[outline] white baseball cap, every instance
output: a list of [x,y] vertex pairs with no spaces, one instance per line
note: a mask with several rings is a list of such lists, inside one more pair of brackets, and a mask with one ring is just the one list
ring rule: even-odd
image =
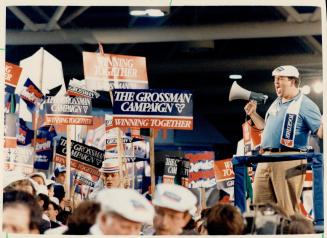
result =
[[291,65],[283,65],[285,66],[280,66],[276,68],[272,71],[272,76],[281,76],[294,77],[299,78],[299,72],[297,68]]
[[116,213],[124,218],[132,221],[141,223],[152,224],[154,215],[154,208],[147,199],[140,194],[134,190],[131,189],[113,188],[111,189],[104,189],[99,192],[96,197],[96,201],[98,201],[101,205],[101,211],[106,212],[112,212]]
[[187,212],[185,211],[191,212],[193,211],[195,206],[196,206],[197,199],[195,195],[188,189],[182,186],[174,184],[157,184],[156,188],[152,202],[153,205],[171,209],[176,211],[183,212]]
[[52,184],[56,184],[54,183],[56,182],[50,179],[46,179],[46,181],[45,185],[48,186]]
[[119,160],[116,158],[109,158],[111,159],[107,159],[102,162],[102,166],[99,170],[99,172],[108,173],[115,173],[120,171]]
[[31,178],[35,176],[38,176],[42,178],[44,182],[45,185],[46,183],[46,177],[44,173],[42,172],[35,172],[29,175],[30,179]]
[[50,202],[52,202],[58,206],[60,206],[59,199],[56,197],[49,197]]
[[4,171],[3,180],[3,187],[5,187],[9,185],[14,182],[21,180],[27,179],[25,175],[21,172],[17,171]]
[[47,196],[50,196],[48,194],[48,190],[46,186],[44,185],[39,185],[36,192],[38,194],[36,195],[43,194]]

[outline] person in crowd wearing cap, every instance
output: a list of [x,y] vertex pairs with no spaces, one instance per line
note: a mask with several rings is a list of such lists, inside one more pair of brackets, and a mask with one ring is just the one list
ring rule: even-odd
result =
[[40,233],[42,234],[48,229],[52,226],[51,225],[49,217],[47,215],[46,210],[48,209],[49,203],[49,199],[47,187],[44,185],[40,185],[38,186],[37,195],[37,201],[39,205],[42,212],[42,218],[41,223],[39,227]]
[[44,173],[42,172],[35,172],[29,175],[29,177],[35,181],[38,185],[45,185],[46,183],[46,177]]
[[58,198],[54,197],[50,197],[49,200],[49,204],[47,209],[45,213],[46,213],[50,220],[50,223],[51,229],[54,228],[58,227],[62,225],[57,219],[57,215],[58,215],[61,209],[60,207]]
[[11,233],[32,234],[39,234],[39,227],[41,220],[41,215],[42,213],[33,195],[23,191],[13,190],[14,191],[5,192],[3,195],[3,211],[2,215],[3,227],[3,232]]
[[243,234],[244,228],[245,227],[244,223],[243,218],[239,210],[234,206],[230,204],[217,204],[211,208],[208,215],[206,220],[204,222],[204,227],[206,228],[209,235],[239,235]]
[[111,188],[119,188],[121,185],[121,180],[120,171],[119,160],[116,158],[109,158],[111,159],[107,159],[102,162],[102,166],[99,170],[100,173],[101,171],[101,175],[99,181],[97,182],[93,191],[90,195],[90,199],[94,199],[95,198],[97,193],[103,189],[106,188],[110,189]]
[[63,199],[65,196],[65,192],[64,185],[66,177],[66,170],[64,166],[59,166],[61,167],[57,167],[54,171],[55,179],[55,184],[53,185],[54,189],[54,196],[58,198],[60,203],[61,203]]
[[97,217],[96,223],[90,228],[90,234],[95,235],[140,235],[142,226],[143,223],[152,224],[154,214],[154,210],[149,201],[136,191],[131,189],[115,188],[110,189],[104,189],[98,193],[96,199],[100,204],[101,209]]
[[24,191],[34,196],[36,193],[38,186],[38,185],[35,181],[28,177],[26,177],[23,173],[15,171],[5,171],[4,174],[4,181],[3,185],[4,189],[4,192],[15,190]]
[[54,187],[55,181],[48,179],[46,179],[46,184],[48,191],[49,198],[54,197]]
[[[256,111],[257,106],[255,101],[251,101],[245,106],[244,110],[250,117],[258,129],[263,129],[263,134],[261,144],[262,149],[267,153],[276,153],[287,152],[298,153],[307,148],[308,137],[310,133],[317,134],[319,138],[323,138],[323,132],[322,117],[318,107],[315,103],[306,96],[302,94],[299,88],[300,81],[298,68],[290,65],[277,67],[272,73],[274,79],[274,85],[277,97],[268,110],[264,120]],[[287,212],[289,216],[299,210],[299,200],[305,178],[306,160],[296,160],[292,161],[287,161],[268,163],[259,163],[255,174],[254,185],[254,204],[274,202],[282,206]]]
[[153,222],[155,231],[155,235],[183,235],[183,229],[192,217],[190,213],[194,210],[197,200],[196,196],[188,189],[182,186],[174,184],[158,184],[156,188],[153,198],[152,203],[155,209],[155,214]]

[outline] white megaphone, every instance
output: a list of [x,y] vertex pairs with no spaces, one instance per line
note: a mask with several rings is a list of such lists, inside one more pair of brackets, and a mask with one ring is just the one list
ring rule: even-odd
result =
[[268,96],[261,93],[252,92],[243,88],[242,87],[238,85],[236,81],[234,81],[230,90],[229,99],[229,101],[236,100],[236,99],[249,100],[253,100],[257,101],[258,104],[262,104],[261,103],[265,104],[265,103],[268,98]]

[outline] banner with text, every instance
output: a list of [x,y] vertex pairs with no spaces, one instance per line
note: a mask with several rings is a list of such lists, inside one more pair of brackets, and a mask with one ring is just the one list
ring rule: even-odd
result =
[[183,90],[123,90],[119,89],[114,91],[114,100],[113,115],[114,113],[113,125],[119,127],[129,127],[152,128],[158,128],[186,130],[193,130],[193,99],[192,95],[189,91]]
[[92,110],[91,98],[81,97],[73,97],[66,96],[62,97],[48,97],[45,102],[45,124],[62,124],[67,125],[71,124],[76,125],[92,125],[93,121],[93,118],[91,114]]
[[17,65],[7,62],[5,62],[5,84],[6,86],[5,91],[8,92],[12,93],[14,92],[19,80],[22,69],[22,68]]
[[146,61],[145,57],[132,56],[111,54],[106,54],[87,52],[83,52],[83,59],[84,75],[86,82],[88,90],[97,90],[108,91],[114,89],[144,89],[148,88],[148,83],[146,67]]
[[216,185],[216,182],[214,170],[214,163],[215,155],[213,151],[192,151],[188,152],[187,150],[184,155],[185,158],[189,159],[190,163],[189,178],[189,188],[200,188],[198,187],[208,188]]
[[234,180],[235,176],[233,171],[233,167],[232,160],[233,159],[229,158],[227,159],[226,159],[215,161],[214,165],[215,175],[217,183],[218,188],[223,189],[234,186]]
[[[101,168],[102,162],[104,159],[104,151],[98,149],[72,140],[71,153],[71,167],[76,169],[98,177],[100,176],[99,168]],[[66,138],[61,137],[56,150],[55,162],[65,165],[66,161]]]
[[100,96],[100,94],[94,91],[90,90],[84,88],[79,85],[74,84],[75,81],[71,80],[70,79],[69,85],[67,91],[66,90],[67,95],[71,96],[75,96],[91,98],[99,98]]

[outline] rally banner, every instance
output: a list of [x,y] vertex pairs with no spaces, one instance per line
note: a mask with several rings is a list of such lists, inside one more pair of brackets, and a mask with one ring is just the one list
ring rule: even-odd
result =
[[259,145],[260,147],[261,141],[262,130],[257,129],[255,125],[253,124],[251,120],[249,120],[242,124],[242,128],[244,144],[244,155],[252,155],[252,150],[254,150],[258,148]]
[[[71,167],[98,177],[100,176],[100,172],[98,170],[101,168],[102,162],[104,159],[104,151],[98,149],[72,140],[71,153]],[[66,138],[61,137],[56,149],[55,162],[65,165],[66,161]]]
[[73,83],[75,81],[71,80],[70,79],[69,85],[67,91],[66,90],[67,95],[72,96],[85,97],[93,99],[101,97],[100,96],[100,94],[94,91],[86,89],[77,85]]
[[87,52],[83,52],[83,59],[84,75],[86,82],[88,90],[97,90],[108,91],[114,89],[144,89],[148,88],[148,83],[146,67],[146,61],[145,57],[132,56],[111,54],[106,54]]
[[36,105],[42,103],[44,99],[44,96],[40,89],[28,78],[24,84],[24,85],[20,93],[20,97],[26,102],[27,108],[31,111],[33,111]]
[[34,164],[34,168],[37,169],[48,170],[49,168],[50,162],[52,161],[53,153],[53,139],[57,134],[54,128],[54,126],[50,125],[52,126],[44,126],[38,129],[38,132],[35,143],[35,155],[36,153]]
[[61,97],[48,97],[45,102],[45,124],[62,124],[67,125],[71,124],[76,125],[92,125],[93,121],[93,118],[91,114],[92,110],[91,98],[79,97],[74,97],[65,96]]
[[95,182],[91,180],[91,178],[85,176],[83,173],[79,172],[78,172],[75,177],[75,182],[78,184],[83,184],[88,186],[94,188],[95,184]]
[[186,152],[184,155],[185,158],[189,159],[190,163],[189,176],[189,188],[197,188],[201,187],[204,188],[208,188],[216,185],[216,181],[214,171],[214,161],[215,155],[213,151],[189,151],[191,152]]
[[7,92],[14,93],[14,92],[19,80],[21,72],[22,72],[22,68],[17,65],[7,62],[5,62],[5,84],[6,86],[5,91]]
[[147,128],[168,129],[193,130],[193,96],[189,91],[183,90],[123,90],[119,89],[114,91],[114,98],[113,115],[114,113],[113,125],[119,127],[132,127]]

